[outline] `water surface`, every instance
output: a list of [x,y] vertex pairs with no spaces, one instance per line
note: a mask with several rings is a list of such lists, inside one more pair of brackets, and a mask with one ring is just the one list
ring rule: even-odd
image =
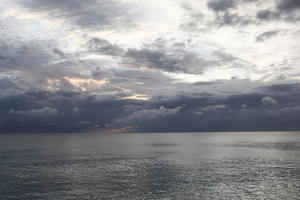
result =
[[229,133],[148,133],[112,134],[0,134],[0,200],[43,199],[49,200],[60,199],[120,199],[124,200],[147,199],[176,199],[180,200],[189,199],[299,199],[300,177],[300,132],[267,132]]

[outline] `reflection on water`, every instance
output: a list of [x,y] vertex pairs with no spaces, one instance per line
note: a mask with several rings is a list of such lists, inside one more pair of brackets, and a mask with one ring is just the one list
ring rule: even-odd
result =
[[5,134],[0,136],[0,199],[85,199],[194,199],[264,199],[298,199],[300,184],[300,132],[272,132],[256,133],[194,133],[100,134],[69,134],[13,135]]

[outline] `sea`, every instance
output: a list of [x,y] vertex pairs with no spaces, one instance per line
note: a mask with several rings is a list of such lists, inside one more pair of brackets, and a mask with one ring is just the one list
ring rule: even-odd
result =
[[231,200],[264,199],[295,200],[300,199],[300,132],[202,132],[198,133],[91,133],[69,134],[0,134],[0,200],[92,200],[98,199],[129,200],[188,200],[225,199]]

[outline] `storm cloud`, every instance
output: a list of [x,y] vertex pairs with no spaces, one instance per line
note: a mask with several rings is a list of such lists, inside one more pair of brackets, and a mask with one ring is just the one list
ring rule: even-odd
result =
[[[228,131],[233,130],[237,131],[246,130],[272,130],[275,124],[276,130],[285,130],[291,124],[290,130],[295,130],[299,128],[297,120],[300,114],[299,104],[300,96],[289,95],[265,96],[261,94],[233,95],[221,98],[215,95],[207,94],[197,97],[179,96],[170,100],[162,99],[154,99],[150,101],[146,101],[125,99],[121,100],[111,97],[102,99],[94,95],[78,93],[62,92],[51,93],[47,92],[34,92],[21,95],[2,98],[0,102],[1,126],[1,132],[16,132],[20,130],[24,132],[69,132],[116,129],[121,129],[124,127],[134,127],[133,131],[183,131],[186,129],[188,131]],[[290,122],[285,125],[281,120]],[[284,119],[279,116],[283,115]]]
[[291,0],[268,1],[252,0],[223,0],[189,1],[177,0],[155,1],[96,0],[76,1],[66,0],[5,0],[0,2],[0,88],[0,133],[28,132],[37,132],[138,131],[239,131],[262,130],[299,130],[300,75],[299,38],[299,1]]

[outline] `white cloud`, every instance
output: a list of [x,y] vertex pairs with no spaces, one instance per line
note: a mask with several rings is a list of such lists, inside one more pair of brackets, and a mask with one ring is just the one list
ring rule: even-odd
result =
[[266,105],[269,104],[277,104],[277,101],[273,98],[269,96],[266,96],[262,98],[261,101],[262,103]]

